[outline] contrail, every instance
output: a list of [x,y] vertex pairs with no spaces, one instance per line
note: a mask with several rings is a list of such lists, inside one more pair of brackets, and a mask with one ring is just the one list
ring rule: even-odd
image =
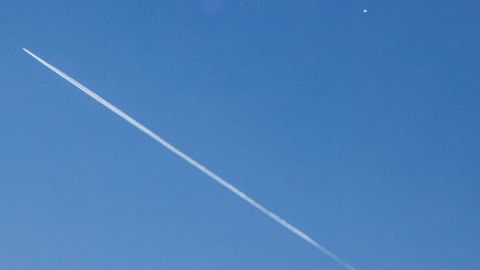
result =
[[59,75],[61,77],[69,82],[89,96],[128,122],[175,154],[200,171],[205,174],[252,206],[284,227],[288,230],[302,239],[314,247],[322,253],[335,261],[348,270],[356,270],[356,268],[343,260],[325,247],[321,245],[305,233],[288,222],[273,212],[263,206],[231,184],[195,160],[172,145],[149,129],[115,106],[98,95],[88,88],[55,67],[51,65],[25,48],[21,48],[27,53],[42,64]]

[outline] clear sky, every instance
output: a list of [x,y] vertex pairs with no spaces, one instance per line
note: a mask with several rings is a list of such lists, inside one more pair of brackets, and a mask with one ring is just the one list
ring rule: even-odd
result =
[[172,269],[177,270],[214,269],[322,269],[341,270],[340,266],[212,181],[36,62],[21,50],[23,46],[65,71],[301,229],[360,270],[480,269],[480,56],[480,1],[379,1],[306,1],[210,0],[176,1],[35,1],[3,0],[0,9],[0,269],[99,269]]

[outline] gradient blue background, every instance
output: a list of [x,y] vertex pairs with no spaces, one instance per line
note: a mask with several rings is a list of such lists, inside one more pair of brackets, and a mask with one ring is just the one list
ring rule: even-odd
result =
[[480,2],[475,0],[347,1],[343,0],[301,1],[214,0],[176,1],[34,1],[2,0],[0,7],[0,269],[179,269],[342,269],[341,267],[140,133],[21,51],[21,47],[28,48],[89,87],[306,232],[360,270],[480,269],[480,30]]

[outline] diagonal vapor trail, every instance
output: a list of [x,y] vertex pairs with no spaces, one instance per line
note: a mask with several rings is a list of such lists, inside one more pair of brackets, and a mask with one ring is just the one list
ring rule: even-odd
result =
[[314,240],[304,232],[292,225],[282,218],[253,199],[230,183],[211,171],[207,168],[189,156],[172,145],[152,131],[112,104],[101,97],[88,88],[55,67],[51,65],[25,48],[22,48],[25,52],[67,81],[104,106],[159,143],[192,166],[208,176],[221,185],[273,220],[314,247],[323,254],[329,257],[348,270],[355,270],[357,269]]

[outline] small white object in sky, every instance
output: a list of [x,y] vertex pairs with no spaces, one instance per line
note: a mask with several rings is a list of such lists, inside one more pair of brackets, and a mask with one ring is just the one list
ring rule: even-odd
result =
[[28,50],[23,48],[25,52],[42,64],[79,89],[89,96],[138,129],[191,165],[208,176],[222,186],[239,197],[246,202],[285,228],[311,245],[321,252],[341,265],[348,270],[356,270],[356,268],[349,264],[322,245],[317,242],[305,233],[259,203],[230,183],[213,172],[209,169],[192,158],[168,142],[124,112],[112,104],[95,93],[91,90],[74,79],[48,63]]
[[363,13],[368,13],[368,10],[367,9],[363,9]]

